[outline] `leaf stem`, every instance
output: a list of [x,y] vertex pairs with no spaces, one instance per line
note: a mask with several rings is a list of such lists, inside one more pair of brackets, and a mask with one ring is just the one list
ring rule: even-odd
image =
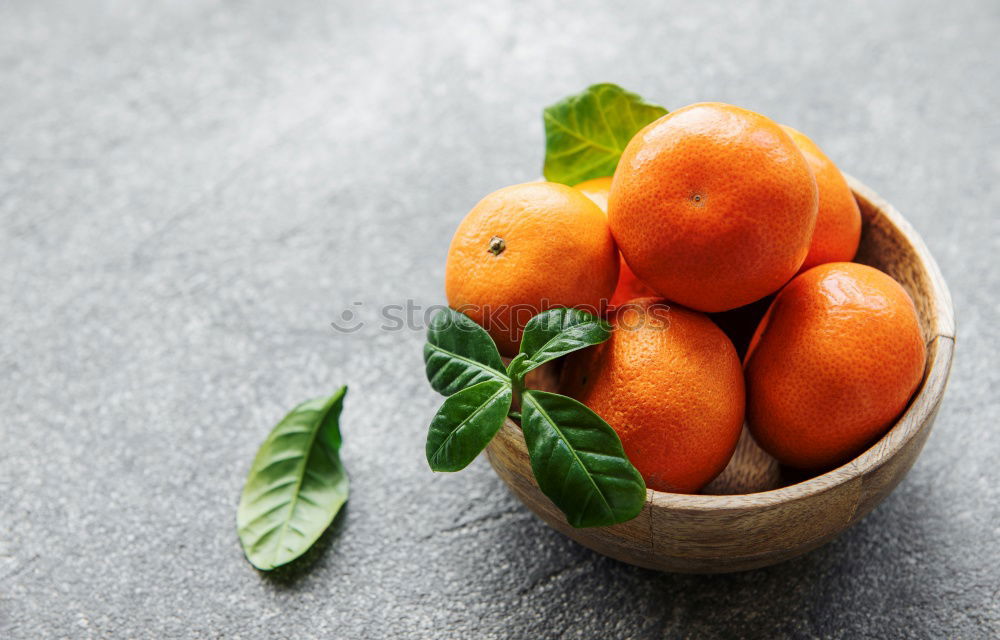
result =
[[514,407],[513,413],[518,413],[518,419],[520,418],[521,398],[524,386],[524,379],[520,376],[516,376],[511,379],[512,393],[512,407]]

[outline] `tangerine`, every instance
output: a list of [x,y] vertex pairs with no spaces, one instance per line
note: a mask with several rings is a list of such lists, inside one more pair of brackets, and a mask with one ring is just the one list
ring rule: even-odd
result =
[[613,179],[608,204],[609,223],[621,252],[637,277],[667,299],[701,311],[716,312],[743,306],[779,289],[799,270],[807,254],[816,221],[818,196],[815,177],[802,153],[778,123],[752,111],[721,103],[697,103],[677,110],[649,124],[632,138],[622,155]]
[[609,319],[614,328],[611,337],[602,344],[570,355],[562,373],[562,389],[595,411],[617,431],[628,457],[651,488],[666,492],[695,493],[725,469],[740,436],[744,417],[744,382],[739,359],[725,334],[706,315],[654,298],[640,298],[614,310]]
[[486,329],[503,355],[516,356],[524,324],[533,316],[553,307],[578,307],[596,313],[613,292],[618,275],[618,253],[605,216],[593,202],[574,188],[550,182],[534,182],[505,187],[486,196],[463,219],[453,237],[448,252],[445,275],[446,293],[449,306],[467,315]]
[[853,259],[858,249],[861,231],[861,214],[856,200],[844,176],[836,166],[810,138],[790,127],[781,125],[805,157],[816,179],[818,190],[818,209],[816,225],[807,255],[800,271],[804,271],[814,266],[829,262],[846,262]]
[[801,469],[824,469],[843,463],[860,453],[893,425],[922,380],[927,351],[914,304],[904,288],[889,276],[873,267],[852,263],[828,263],[812,268],[793,279],[776,297],[752,339],[745,361],[748,427],[761,447],[784,464]]

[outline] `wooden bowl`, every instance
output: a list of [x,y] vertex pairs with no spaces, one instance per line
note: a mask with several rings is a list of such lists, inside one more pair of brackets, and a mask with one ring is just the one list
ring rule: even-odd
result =
[[[575,529],[568,524],[560,511],[540,492],[532,474],[524,440],[518,425],[509,419],[486,451],[495,471],[517,497],[550,526],[591,549],[624,562],[648,568],[672,572],[715,573],[754,569],[787,560],[815,549],[864,517],[896,487],[917,458],[932,428],[951,369],[955,337],[952,302],[937,265],[919,236],[895,209],[858,181],[847,177],[863,215],[862,239],[856,261],[882,269],[902,284],[915,301],[928,349],[925,377],[905,413],[884,437],[849,463],[819,476],[796,476],[780,469],[775,461],[758,448],[745,430],[729,467],[700,495],[681,495],[648,490],[646,508],[632,521],[609,527]],[[535,382],[551,388],[555,376]]]

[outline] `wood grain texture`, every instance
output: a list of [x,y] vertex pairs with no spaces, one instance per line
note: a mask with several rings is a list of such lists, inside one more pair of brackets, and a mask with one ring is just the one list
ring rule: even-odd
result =
[[[522,502],[552,527],[593,550],[631,564],[663,571],[713,573],[747,570],[787,560],[818,547],[864,517],[898,485],[923,449],[945,391],[951,368],[955,338],[955,325],[950,294],[937,266],[922,240],[897,211],[855,178],[847,177],[863,214],[862,239],[856,261],[879,268],[897,279],[914,299],[929,350],[924,380],[906,411],[885,436],[851,462],[826,473],[787,484],[774,460],[758,448],[745,431],[729,466],[701,495],[682,495],[648,490],[646,507],[634,520],[610,527],[573,529],[554,505],[540,492],[532,475],[524,441],[518,426],[509,419],[486,451],[494,470]],[[533,382],[552,389],[555,373],[539,370]]]

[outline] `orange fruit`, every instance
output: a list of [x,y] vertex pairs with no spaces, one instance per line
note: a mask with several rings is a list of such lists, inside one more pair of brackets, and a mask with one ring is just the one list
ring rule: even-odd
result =
[[621,253],[637,276],[661,295],[682,305],[709,312],[728,310],[753,302],[780,288],[798,271],[806,256],[817,219],[817,183],[804,156],[777,123],[757,113],[722,103],[697,103],[665,115],[638,132],[627,145],[614,176],[609,199],[609,222]]
[[806,258],[800,272],[817,265],[830,262],[846,262],[852,260],[857,252],[861,231],[861,217],[858,205],[846,180],[837,167],[810,138],[790,127],[781,125],[805,157],[815,176],[818,189],[818,209],[816,226]]
[[704,315],[654,298],[642,298],[612,312],[610,320],[614,328],[609,341],[569,356],[562,375],[562,390],[590,407],[617,431],[628,457],[652,489],[680,493],[695,493],[723,470],[732,455],[741,432],[744,415],[744,383],[740,362],[731,343],[719,328]]
[[781,462],[802,469],[827,469],[850,460],[888,430],[904,409],[922,379],[927,354],[914,303],[899,283],[875,268],[853,263],[829,263],[812,268],[796,277],[778,294],[753,337],[745,362],[748,424],[758,444]]
[[620,260],[619,277],[615,290],[610,301],[610,306],[614,307],[622,305],[636,298],[649,297],[656,297],[656,292],[638,278],[625,261],[623,257]]
[[504,355],[512,356],[517,353],[524,324],[535,314],[553,307],[579,307],[598,314],[602,302],[612,295],[618,274],[618,254],[604,214],[594,203],[576,189],[556,183],[536,182],[505,187],[486,196],[464,218],[453,236],[448,252],[445,277],[448,303],[453,308],[464,313],[486,329]]
[[[618,282],[610,301],[610,306],[619,306],[632,299],[643,297],[656,296],[656,292],[636,277],[634,273],[622,257],[620,263]],[[575,187],[599,206],[603,212],[607,213],[607,206],[612,178],[608,176],[589,180],[575,185]]]
[[609,194],[612,180],[612,176],[606,176],[589,180],[576,184],[574,187],[582,192],[596,204],[606,215]]

